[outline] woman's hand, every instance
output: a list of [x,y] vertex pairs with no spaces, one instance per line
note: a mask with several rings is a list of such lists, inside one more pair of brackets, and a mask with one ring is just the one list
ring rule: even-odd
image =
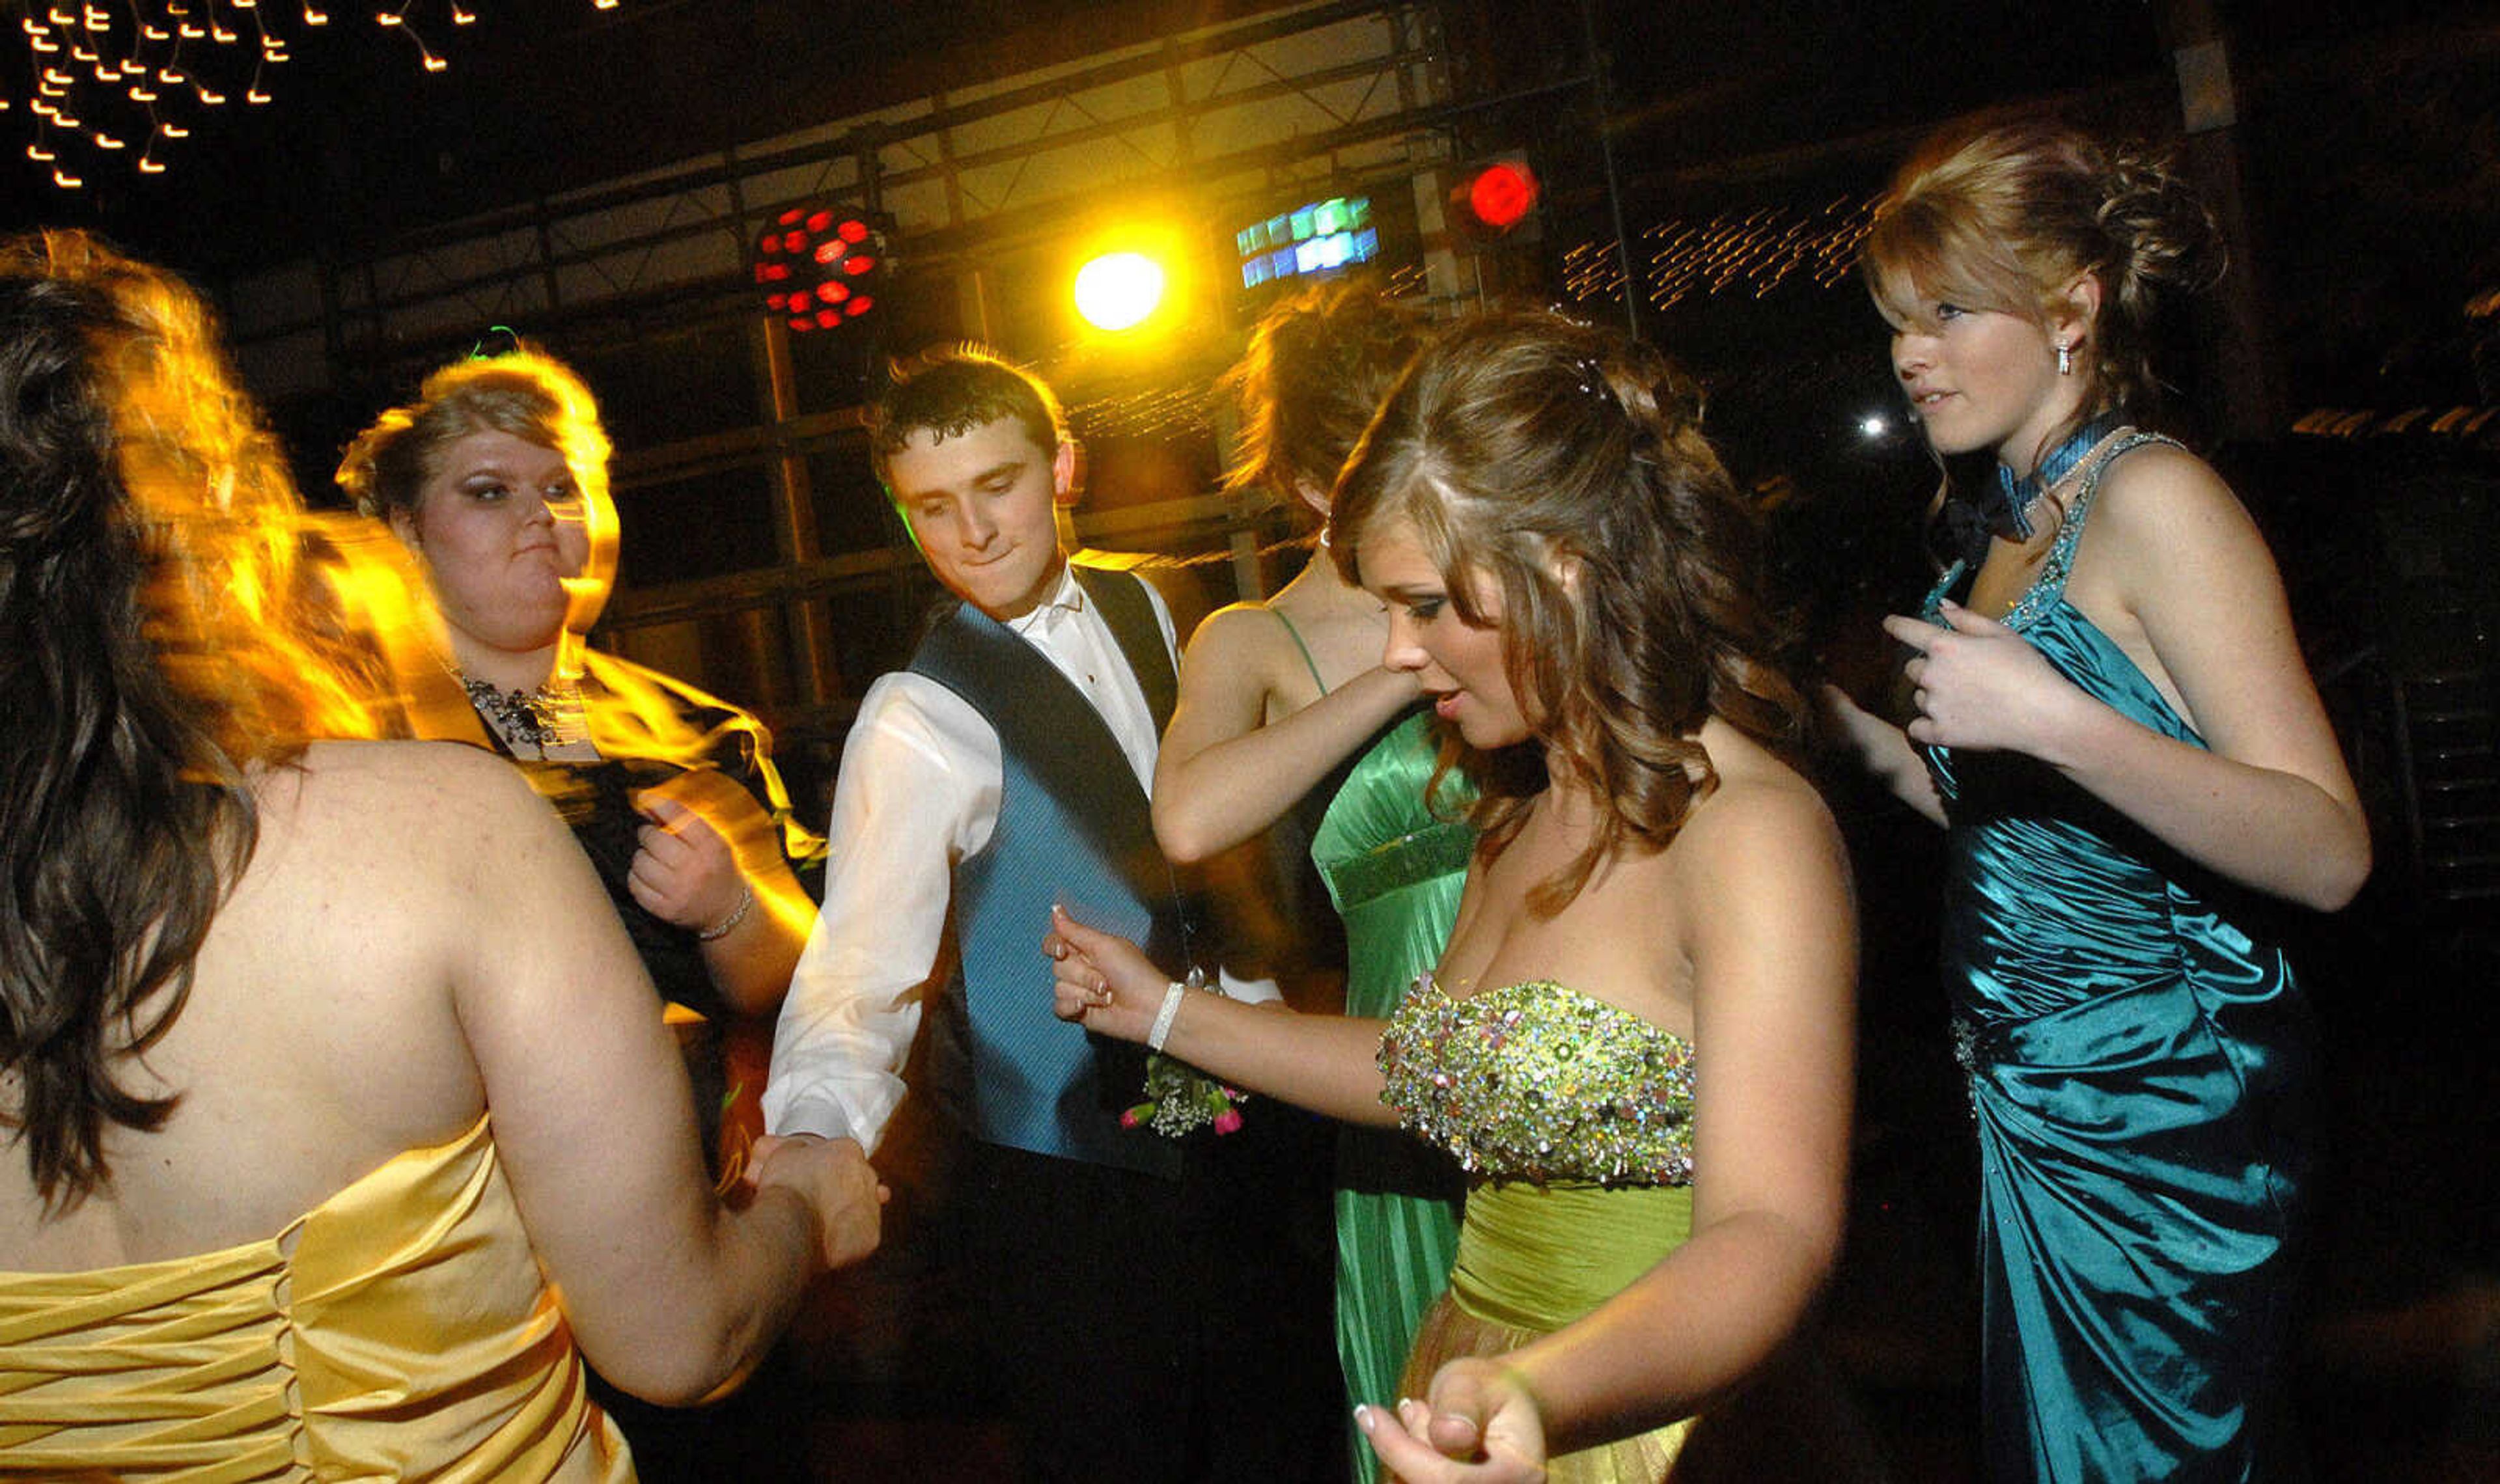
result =
[[757,1188],[784,1187],[803,1198],[815,1213],[822,1241],[822,1257],[827,1269],[839,1269],[873,1253],[881,1236],[881,1208],[890,1197],[856,1140],[829,1140],[806,1134],[784,1137],[764,1136],[754,1141],[750,1166]]
[[2001,623],[1946,601],[1940,609],[1945,628],[1898,614],[1883,620],[1886,633],[1918,652],[1903,668],[1914,687],[1919,715],[1905,730],[1914,742],[1969,750],[2007,750],[2047,758],[2067,729],[2069,709],[2090,699],[2053,668],[2034,646]]
[[729,840],[735,823],[714,813],[719,805],[709,794],[699,798],[663,786],[641,791],[635,805],[647,822],[638,829],[638,848],[630,867],[628,886],[636,901],[662,920],[699,934],[716,928],[740,909],[749,891]]
[[1054,1012],[1062,1019],[1081,1024],[1086,1030],[1137,1043],[1145,1042],[1171,980],[1131,940],[1076,923],[1062,907],[1053,907],[1052,929],[1042,940],[1042,951],[1054,961]]
[[1407,1484],[1538,1484],[1546,1478],[1544,1429],[1534,1399],[1515,1369],[1487,1359],[1461,1359],[1444,1366],[1432,1379],[1430,1402],[1401,1401],[1395,1410],[1369,1405],[1358,1408],[1357,1424],[1386,1467]]

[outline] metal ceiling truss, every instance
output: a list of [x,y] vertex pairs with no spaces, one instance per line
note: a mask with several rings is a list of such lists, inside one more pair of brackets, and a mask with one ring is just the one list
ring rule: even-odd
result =
[[[1113,189],[1248,199],[1285,182],[1377,171],[1442,148],[1435,131],[1447,92],[1438,55],[1438,8],[1429,4],[1329,0],[1134,47],[1067,66],[936,95],[775,141],[434,228],[319,265],[323,293],[239,292],[230,321],[243,355],[318,331],[331,352],[369,367],[377,356],[421,358],[496,317],[526,316],[542,327],[684,300],[712,310],[746,287],[747,256],[760,226],[786,206],[839,197],[893,214],[913,266],[938,270],[1016,246],[1066,210]],[[267,277],[302,279],[292,267]]]

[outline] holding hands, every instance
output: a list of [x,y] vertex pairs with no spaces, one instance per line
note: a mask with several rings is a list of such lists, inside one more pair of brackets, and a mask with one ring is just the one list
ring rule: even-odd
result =
[[1539,1484],[1546,1478],[1544,1429],[1535,1400],[1516,1370],[1489,1359],[1459,1359],[1441,1368],[1431,1382],[1430,1402],[1400,1401],[1395,1409],[1367,1405],[1357,1408],[1357,1424],[1388,1469],[1407,1484]]
[[829,1140],[807,1134],[784,1137],[763,1136],[753,1145],[751,1170],[757,1190],[783,1186],[801,1197],[814,1213],[821,1240],[821,1258],[828,1269],[839,1269],[872,1254],[881,1239],[881,1207],[890,1197],[857,1141],[849,1139]]
[[1903,668],[1914,687],[1918,715],[1905,729],[1915,742],[1972,750],[2008,750],[2046,757],[2055,740],[2067,732],[2066,712],[2074,706],[2091,704],[2086,695],[2053,668],[2034,646],[2002,623],[1947,601],[1941,604],[1942,626],[1899,614],[1882,620],[1887,634],[1918,652]]

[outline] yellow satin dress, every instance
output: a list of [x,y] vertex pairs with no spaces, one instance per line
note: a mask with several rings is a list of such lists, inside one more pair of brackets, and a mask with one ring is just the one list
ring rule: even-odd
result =
[[[1550,981],[1530,981],[1453,1000],[1426,974],[1394,1013],[1381,1044],[1384,1096],[1410,1131],[1450,1151],[1472,1176],[1448,1290],[1424,1318],[1400,1383],[1402,1396],[1425,1397],[1434,1371],[1453,1358],[1500,1355],[1584,1317],[1684,1242],[1692,1222],[1694,1055],[1691,1043],[1630,1012]],[[1551,1484],[1658,1484],[1671,1476],[1692,1424],[1681,1423],[1548,1461]]]
[[268,1239],[205,1255],[74,1273],[0,1273],[0,1476],[225,1484],[263,1480],[631,1481],[635,1474],[622,1437],[585,1397],[583,1365],[551,1288],[539,1269],[484,1117],[452,1143],[403,1152]]

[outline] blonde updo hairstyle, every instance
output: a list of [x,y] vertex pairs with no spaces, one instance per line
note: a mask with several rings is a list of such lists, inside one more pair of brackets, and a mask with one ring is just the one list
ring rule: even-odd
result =
[[336,478],[364,515],[386,519],[396,512],[414,517],[426,483],[452,444],[477,432],[499,431],[564,455],[578,493],[595,512],[609,511],[608,466],[612,449],[589,387],[569,365],[525,341],[506,354],[473,357],[445,365],[426,377],[415,402],[386,411],[349,445]]
[[2089,134],[2046,116],[1989,114],[1931,135],[1900,168],[1873,213],[1860,268],[1877,304],[1896,322],[1924,320],[1938,302],[2018,315],[2046,327],[2068,312],[2063,292],[2080,275],[2093,276],[2102,287],[2099,310],[2076,351],[2088,391],[2077,424],[2112,408],[2151,412],[2161,389],[2151,363],[2152,331],[2158,310],[2171,293],[2209,288],[2224,266],[2221,241],[2212,215],[2157,152],[2106,147]]
[[1776,637],[1761,599],[1759,525],[1699,426],[1697,389],[1657,352],[1619,334],[1550,313],[1512,312],[1464,322],[1425,348],[1391,392],[1334,485],[1332,552],[1348,580],[1359,580],[1365,544],[1391,530],[1411,533],[1445,582],[1451,607],[1468,624],[1488,623],[1477,581],[1498,592],[1506,675],[1535,742],[1529,762],[1447,753],[1442,767],[1463,762],[1483,792],[1473,813],[1490,850],[1500,850],[1524,823],[1528,805],[1554,775],[1570,777],[1609,804],[1608,816],[1591,846],[1530,898],[1539,911],[1558,911],[1617,848],[1664,846],[1717,779],[1696,734],[1714,716],[1779,751],[1792,753],[1802,730],[1803,700],[1771,660]]

